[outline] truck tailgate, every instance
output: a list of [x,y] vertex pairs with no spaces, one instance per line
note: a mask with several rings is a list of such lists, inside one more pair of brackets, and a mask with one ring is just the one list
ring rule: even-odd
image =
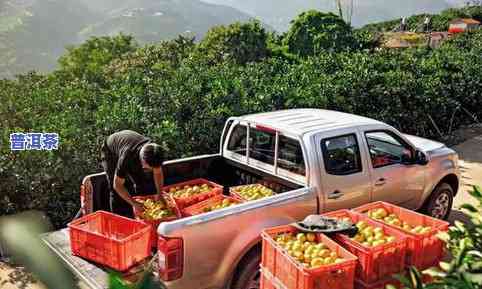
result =
[[[108,275],[109,269],[101,265],[92,263],[79,257],[72,255],[68,228],[40,235],[42,240],[56,255],[58,255],[68,268],[82,282],[90,289],[109,289]],[[139,279],[140,275],[144,272],[144,264],[141,264],[122,274],[122,276],[126,282],[134,282]],[[157,270],[153,270],[155,277],[155,282],[160,284],[158,288],[164,288],[164,286],[158,281]],[[155,262],[155,267],[157,267],[157,262]]]

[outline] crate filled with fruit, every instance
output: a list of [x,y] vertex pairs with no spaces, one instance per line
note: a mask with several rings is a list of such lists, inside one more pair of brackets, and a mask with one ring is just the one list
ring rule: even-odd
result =
[[347,210],[340,210],[323,214],[324,217],[335,218],[355,224],[358,230],[355,236],[351,237],[341,234],[336,234],[337,241],[345,248],[356,256],[359,260],[356,272],[356,278],[366,284],[370,284],[378,282],[391,275],[402,272],[404,268],[404,262],[406,251],[406,237],[399,231],[383,224],[375,221],[361,214]]
[[375,221],[383,223],[400,231],[407,237],[407,245],[406,266],[414,266],[422,270],[438,264],[443,259],[445,244],[436,236],[440,231],[448,231],[449,223],[444,221],[433,218],[398,206],[383,202],[374,202],[354,209],[354,211],[364,214]]
[[157,243],[157,228],[160,223],[175,220],[181,217],[181,214],[178,208],[173,199],[169,196],[164,194],[162,198],[158,195],[136,196],[132,198],[143,205],[143,212],[138,211],[135,207],[133,209],[135,218],[141,220],[151,225],[151,245],[155,247]]
[[242,203],[240,200],[222,195],[217,195],[194,205],[187,207],[181,210],[182,215],[186,217],[197,215],[210,212],[215,211],[229,207]]
[[205,179],[200,178],[193,180],[172,185],[164,187],[163,189],[165,192],[173,197],[178,207],[182,209],[195,204],[203,201],[214,196],[219,195],[223,193],[223,187],[213,182],[209,181]]
[[268,282],[281,283],[283,288],[292,289],[310,289],[315,288],[346,289],[352,289],[354,284],[356,257],[325,235],[320,233],[304,233],[292,226],[289,225],[267,229],[262,232],[262,260],[261,264],[262,270],[272,277]]
[[260,199],[272,196],[276,194],[272,189],[262,184],[250,184],[246,185],[232,187],[230,189],[230,195],[235,198],[245,201],[251,201]]

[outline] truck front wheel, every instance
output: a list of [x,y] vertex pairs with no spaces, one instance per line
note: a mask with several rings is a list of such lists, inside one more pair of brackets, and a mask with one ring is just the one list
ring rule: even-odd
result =
[[251,254],[247,255],[241,263],[240,262],[239,271],[235,275],[232,284],[231,289],[260,289],[260,268],[259,266],[261,261],[261,257],[258,251],[257,254]]
[[429,198],[425,205],[424,209],[424,213],[432,217],[445,220],[449,217],[453,203],[454,193],[452,188],[449,184],[445,183],[440,183],[435,189]]

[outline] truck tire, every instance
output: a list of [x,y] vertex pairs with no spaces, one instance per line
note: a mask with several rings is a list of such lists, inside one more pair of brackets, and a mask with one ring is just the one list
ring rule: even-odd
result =
[[231,286],[231,289],[260,289],[260,267],[261,257],[260,252],[254,251],[257,253],[248,254],[245,259],[241,262],[239,266],[240,270],[236,273]]
[[453,203],[454,193],[452,188],[449,184],[445,183],[440,183],[435,189],[432,193],[424,207],[424,213],[432,217],[439,219],[445,220],[449,217]]

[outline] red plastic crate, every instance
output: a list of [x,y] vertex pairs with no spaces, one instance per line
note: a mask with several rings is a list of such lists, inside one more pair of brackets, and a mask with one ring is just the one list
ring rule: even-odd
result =
[[187,185],[191,186],[194,185],[200,185],[207,184],[214,189],[204,193],[197,194],[187,198],[173,197],[177,205],[181,210],[187,207],[203,201],[214,196],[219,195],[223,193],[223,186],[220,185],[202,178],[198,178],[200,179],[196,179],[164,187],[163,189],[168,195],[171,188],[179,187],[183,187]]
[[229,197],[222,195],[217,195],[201,202],[181,210],[183,216],[187,217],[201,214],[205,213],[203,208],[214,206],[222,202],[223,200],[228,199],[232,202],[238,204],[243,202],[233,197]]
[[[181,213],[175,202],[171,196],[167,194],[164,194],[164,199],[167,203],[166,205],[173,210],[175,215],[173,216],[155,220],[146,220],[142,218],[142,214],[134,207],[133,208],[135,218],[144,222],[150,225],[151,229],[151,234],[150,243],[153,248],[157,247],[157,229],[161,222],[166,222],[176,220],[181,218]],[[148,199],[157,200],[159,195],[150,195],[148,196],[136,196],[132,198],[137,201],[143,201]]]
[[277,288],[275,281],[276,282],[272,274],[262,267],[261,266],[260,275],[260,289],[275,289],[279,288],[279,284]]
[[287,251],[276,243],[273,237],[285,233],[295,233],[299,231],[295,228],[289,225],[267,229],[262,232],[262,259],[261,266],[272,275],[275,282],[281,284],[278,288],[293,289],[353,289],[356,263],[356,257],[329,238],[322,234],[316,234],[317,241],[325,244],[330,250],[335,252],[346,261],[344,262],[322,266],[317,268],[311,269],[305,267],[289,255]]
[[414,266],[421,270],[423,270],[436,265],[443,259],[445,252],[445,243],[436,236],[441,231],[448,231],[449,223],[441,220],[437,219],[391,204],[384,202],[375,202],[354,209],[352,210],[363,214],[367,214],[369,210],[380,208],[384,208],[389,214],[396,214],[400,220],[407,222],[412,226],[429,226],[433,228],[427,234],[415,234],[404,230],[396,226],[384,222],[380,220],[373,219],[399,231],[407,237],[407,245],[406,266]]
[[140,221],[134,220],[102,211],[97,211],[74,221],[69,224],[71,249],[73,254],[120,271],[125,271],[150,256],[150,226]]
[[381,223],[372,220],[366,216],[358,213],[347,210],[339,210],[323,214],[324,217],[337,218],[349,217],[354,224],[361,220],[366,221],[368,225],[382,228],[386,235],[394,236],[397,239],[393,242],[373,247],[366,247],[359,243],[352,240],[347,236],[342,234],[336,234],[337,241],[341,243],[343,247],[358,257],[358,264],[356,272],[356,278],[367,284],[377,282],[393,274],[399,273],[404,270],[404,262],[406,254],[406,239],[405,235],[394,229]]

